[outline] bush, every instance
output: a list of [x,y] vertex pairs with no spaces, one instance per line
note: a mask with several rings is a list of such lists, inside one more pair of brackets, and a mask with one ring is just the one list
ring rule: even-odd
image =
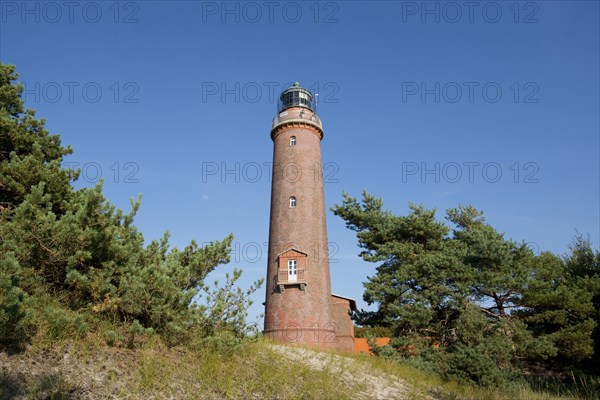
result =
[[511,379],[517,377],[507,368],[500,368],[495,357],[491,355],[489,349],[484,345],[471,346],[459,344],[452,348],[452,350],[448,355],[444,375],[446,378],[456,380],[462,383],[474,383],[481,386],[492,387],[505,387],[510,385]]
[[230,332],[220,332],[214,335],[203,338],[198,342],[199,349],[211,351],[223,355],[228,356],[238,352],[243,348],[244,340],[238,336]]
[[389,328],[381,326],[375,326],[371,327],[367,326],[361,327],[355,327],[355,338],[362,338],[375,337],[379,338],[384,337],[392,337],[392,332]]
[[25,328],[24,319],[27,315],[24,308],[25,294],[19,285],[20,269],[19,264],[12,254],[6,254],[0,261],[0,349],[15,350],[20,348],[27,336],[25,333]]
[[109,346],[113,347],[116,345],[118,338],[118,337],[117,333],[113,330],[107,330],[104,335],[105,343]]
[[89,333],[89,325],[85,320],[85,316],[67,309],[51,306],[45,307],[43,318],[44,317],[46,337],[53,340],[65,340],[71,338],[83,338]]

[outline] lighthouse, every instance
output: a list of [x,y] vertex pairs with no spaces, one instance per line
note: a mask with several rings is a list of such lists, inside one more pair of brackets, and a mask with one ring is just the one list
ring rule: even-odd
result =
[[316,112],[316,99],[312,92],[295,83],[283,91],[279,97],[277,113],[273,120],[270,135],[273,142],[273,159],[265,314],[264,335],[278,342],[345,351],[353,351],[354,333],[350,313],[357,308],[354,300],[331,293],[326,216],[322,170],[321,141],[324,135],[323,125]]

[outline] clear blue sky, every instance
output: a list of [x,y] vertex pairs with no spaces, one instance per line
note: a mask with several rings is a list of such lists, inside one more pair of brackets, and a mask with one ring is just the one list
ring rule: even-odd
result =
[[[358,197],[363,188],[384,199],[386,207],[404,214],[410,201],[437,209],[441,219],[445,209],[468,203],[484,211],[493,226],[515,240],[530,242],[535,249],[564,253],[577,230],[599,245],[599,53],[599,5],[598,1],[476,2],[394,2],[390,1],[292,2],[110,1],[72,2],[0,1],[0,60],[15,64],[27,88],[26,101],[76,153],[66,160],[84,167],[84,175],[77,185],[93,185],[101,170],[107,197],[122,208],[129,209],[129,199],[143,193],[143,203],[136,222],[148,242],[169,229],[173,244],[181,248],[194,238],[201,243],[236,234],[232,263],[213,274],[214,279],[236,266],[244,269],[243,286],[265,275],[269,216],[271,144],[268,131],[277,107],[274,99],[286,84],[296,81],[320,93],[319,113],[325,124],[324,152],[326,205],[339,203],[343,190]],[[355,298],[364,308],[362,283],[377,267],[359,260],[355,234],[344,227],[344,222],[328,211],[329,239],[332,243],[332,291]],[[256,295],[252,315],[262,312],[263,289]]]

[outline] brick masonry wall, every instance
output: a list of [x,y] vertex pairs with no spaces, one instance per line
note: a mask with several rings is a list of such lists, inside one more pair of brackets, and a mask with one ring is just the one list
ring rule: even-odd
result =
[[[335,320],[332,316],[330,275],[327,248],[327,238],[320,141],[322,136],[320,129],[300,122],[296,122],[274,129],[271,135],[274,143],[271,206],[265,311],[265,335],[284,343],[298,344],[329,349],[337,349],[337,340],[335,336]],[[292,248],[307,254],[306,259],[307,284],[304,291],[298,285],[286,286],[284,291],[280,292],[275,278],[279,269],[278,256],[283,252]],[[281,119],[297,119],[300,112],[304,113],[305,118],[313,115],[308,109],[292,108]],[[290,196],[295,196],[297,200],[296,207],[290,208],[289,203]],[[291,136],[296,136],[296,146],[290,146]]]
[[332,316],[335,322],[336,328],[337,350],[348,352],[352,352],[354,348],[354,325],[349,313],[351,311],[349,300],[331,296],[332,308]]

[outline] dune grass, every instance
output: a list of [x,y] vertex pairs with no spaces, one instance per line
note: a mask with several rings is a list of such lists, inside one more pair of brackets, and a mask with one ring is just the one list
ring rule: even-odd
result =
[[[191,346],[166,347],[157,335],[151,335],[129,349],[122,343],[116,346],[107,345],[104,333],[91,333],[83,338],[58,338],[51,344],[45,335],[33,341],[24,352],[11,355],[0,353],[0,398],[35,399],[72,399],[90,395],[94,398],[146,399],[151,398],[202,399],[344,399],[363,398],[370,393],[368,385],[361,381],[365,371],[374,376],[384,375],[388,382],[400,379],[406,389],[405,398],[431,398],[445,400],[555,400],[572,398],[595,399],[597,382],[574,382],[578,385],[550,386],[540,381],[533,391],[527,384],[516,384],[508,390],[487,389],[445,381],[410,364],[359,354],[338,354],[331,352],[317,352],[318,356],[331,366],[319,369],[274,350],[271,342],[262,338],[232,342],[226,337],[211,341],[199,340]],[[356,376],[356,383],[347,380]]]
[[435,375],[424,371],[408,363],[361,354],[353,354],[352,357],[373,368],[406,381],[412,386],[415,391],[428,394],[434,398],[444,400],[530,400],[599,399],[599,395],[595,389],[600,383],[596,377],[577,378],[573,377],[573,382],[565,383],[561,381],[537,380],[530,379],[528,383],[524,381],[516,383],[509,389],[485,388],[463,384],[453,381],[446,381]]
[[157,337],[149,339],[138,348],[132,349],[111,347],[103,343],[101,337],[91,334],[84,339],[59,341],[49,348],[47,341],[34,342],[24,353],[10,355],[0,354],[0,398],[36,399],[40,398],[57,399],[69,399],[76,398],[92,393],[95,399],[109,397],[138,399],[157,398],[197,399],[355,399],[355,390],[342,383],[338,378],[327,371],[317,371],[301,363],[295,363],[270,348],[270,343],[264,340],[245,341],[231,352],[214,346],[180,347],[167,348]]

